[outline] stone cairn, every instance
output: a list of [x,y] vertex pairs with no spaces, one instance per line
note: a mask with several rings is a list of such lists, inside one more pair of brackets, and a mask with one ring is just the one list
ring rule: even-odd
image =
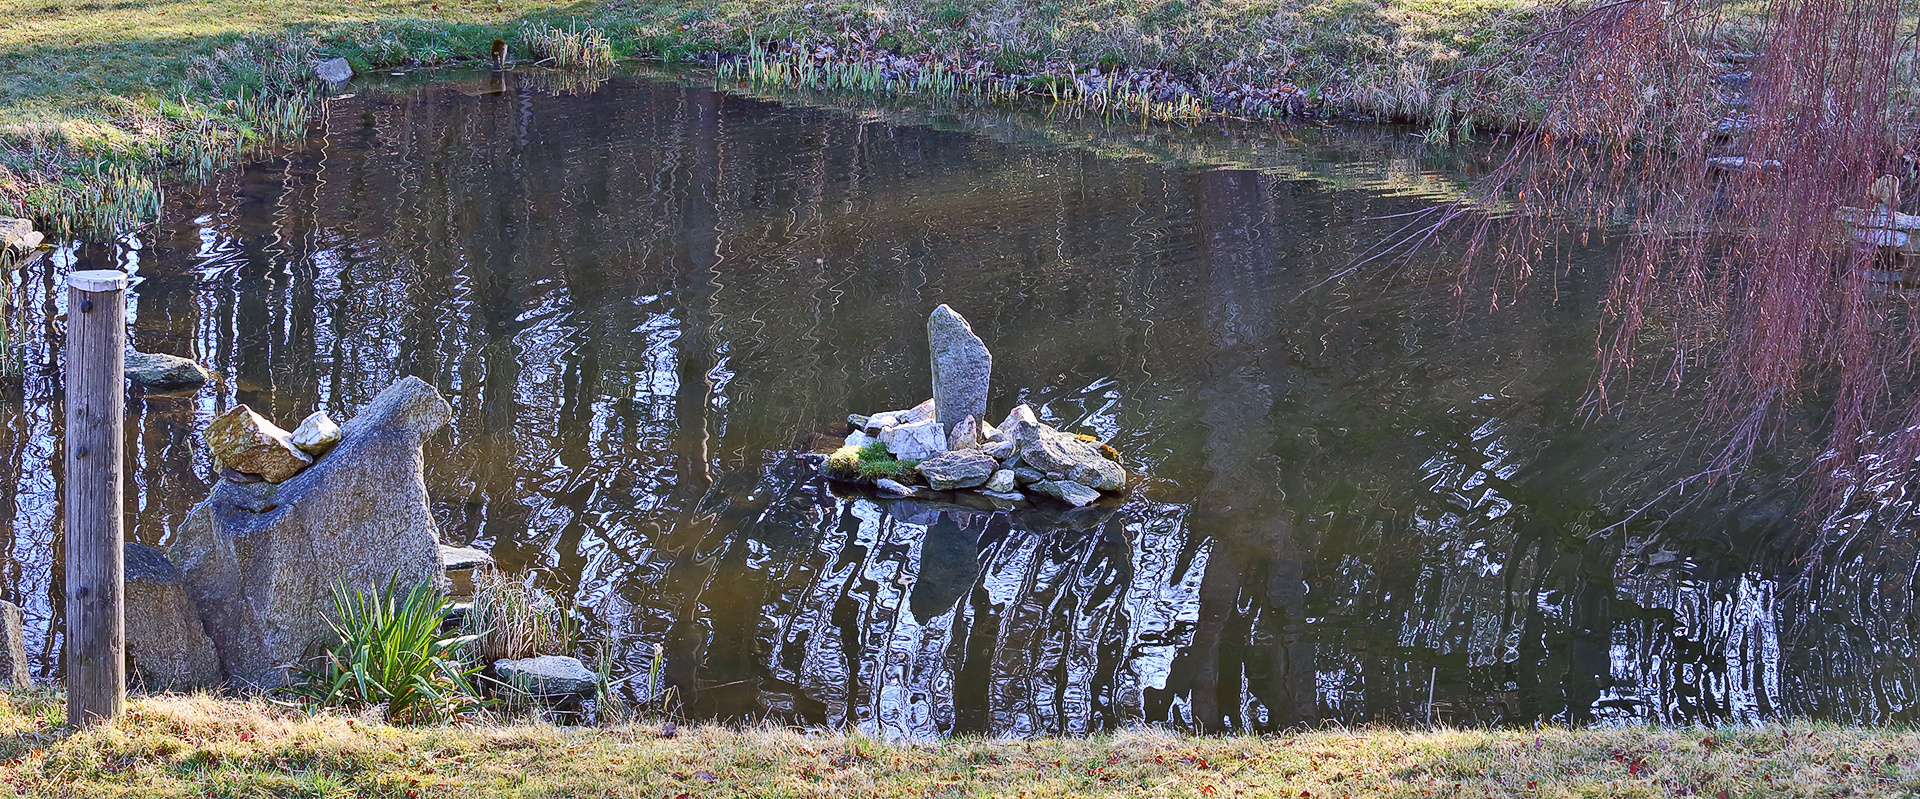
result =
[[1114,449],[1089,436],[1067,433],[1040,422],[1029,405],[1015,406],[997,426],[986,421],[992,355],[964,318],[943,303],[928,318],[934,397],[910,409],[847,417],[850,429],[843,446],[826,458],[825,473],[830,479],[872,485],[884,496],[941,499],[1006,509],[1025,506],[1030,494],[1042,495],[1075,507],[1090,505],[1105,493],[1125,490],[1129,478]]

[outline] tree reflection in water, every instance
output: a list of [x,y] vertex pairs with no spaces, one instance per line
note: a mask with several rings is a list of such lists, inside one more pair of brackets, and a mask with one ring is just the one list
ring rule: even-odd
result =
[[[1665,398],[1588,425],[1575,415],[1590,365],[1599,251],[1573,248],[1568,272],[1495,312],[1452,296],[1447,249],[1316,286],[1479,168],[1473,149],[1429,150],[1387,128],[1163,130],[1040,121],[1016,112],[886,107],[851,113],[788,106],[629,76],[576,96],[550,96],[510,74],[336,100],[301,148],[172,196],[162,225],[115,242],[70,245],[13,280],[29,375],[0,405],[6,595],[26,606],[42,675],[57,659],[58,436],[59,273],[117,265],[137,272],[135,344],[200,357],[227,377],[199,394],[131,398],[132,537],[160,546],[209,484],[195,430],[238,401],[290,421],[320,407],[343,419],[399,375],[420,374],[449,395],[456,419],[430,453],[429,489],[450,542],[476,544],[573,596],[633,675],[663,646],[666,678],[698,718],[773,718],[895,735],[1079,733],[1156,720],[1209,730],[1278,728],[1321,720],[1498,723],[1605,718],[1714,722],[1801,713],[1844,719],[1915,719],[1906,596],[1837,573],[1807,592],[1773,542],[1799,521],[1787,478],[1806,453],[1790,452],[1727,503],[1611,527],[1684,471],[1690,400]],[[998,514],[866,499],[823,484],[793,453],[847,412],[907,406],[928,395],[923,319],[941,301],[966,312],[996,352],[996,413],[1025,400],[1052,422],[1110,438],[1146,479],[1122,504]]]

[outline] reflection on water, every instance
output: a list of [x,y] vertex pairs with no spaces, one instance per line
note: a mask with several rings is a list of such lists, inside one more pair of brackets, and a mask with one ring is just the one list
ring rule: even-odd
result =
[[[699,717],[774,718],[893,734],[1084,732],[1151,720],[1196,727],[1269,729],[1318,720],[1743,720],[1787,714],[1914,720],[1914,662],[1902,599],[1835,575],[1819,593],[1788,591],[1795,569],[1774,547],[1798,519],[1792,493],[1752,491],[1670,522],[1658,540],[1641,520],[1610,529],[1681,470],[1691,408],[1675,400],[1588,425],[1574,415],[1588,373],[1602,253],[1575,250],[1566,276],[1496,312],[1450,294],[1453,256],[1441,248],[1316,287],[1465,178],[1479,161],[1474,150],[1429,152],[1399,131],[1371,128],[1167,131],[1043,121],[1018,114],[899,107],[852,112],[796,107],[633,76],[561,97],[513,77],[465,79],[336,101],[301,149],[171,196],[163,225],[113,243],[74,244],[12,279],[28,375],[0,401],[6,596],[26,606],[42,675],[57,662],[58,410],[59,274],[113,266],[136,272],[134,343],[202,359],[226,377],[200,393],[130,398],[131,537],[161,546],[208,486],[209,462],[195,431],[237,401],[289,423],[320,407],[344,419],[398,376],[417,373],[450,397],[455,420],[430,449],[428,485],[447,540],[480,547],[572,596],[634,674],[663,646],[666,678]],[[1125,502],[1073,512],[973,513],[873,501],[821,483],[794,454],[849,411],[909,406],[929,394],[923,320],[942,301],[966,313],[996,353],[995,414],[1024,399],[1053,423],[1111,438],[1146,480]]]

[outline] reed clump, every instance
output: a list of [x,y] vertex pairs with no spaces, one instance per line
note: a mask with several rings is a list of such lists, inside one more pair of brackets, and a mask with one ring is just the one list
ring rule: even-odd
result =
[[464,633],[471,638],[471,655],[479,662],[488,663],[505,659],[517,659],[546,654],[569,654],[577,642],[577,626],[571,614],[552,594],[533,585],[529,579],[514,579],[492,569],[477,577],[471,604],[463,623]]
[[599,29],[572,27],[564,30],[544,25],[531,28],[522,36],[527,46],[537,59],[559,69],[605,71],[613,66],[615,56],[612,44],[606,34]]

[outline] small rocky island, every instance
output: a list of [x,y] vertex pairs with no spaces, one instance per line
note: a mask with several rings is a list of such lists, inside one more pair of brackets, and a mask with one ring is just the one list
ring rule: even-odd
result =
[[849,431],[844,445],[825,458],[824,473],[829,479],[874,486],[884,497],[936,499],[1008,509],[1025,506],[1033,494],[1078,507],[1090,505],[1107,492],[1125,491],[1129,479],[1115,449],[1090,436],[1067,433],[1040,422],[1030,406],[1015,406],[997,426],[987,421],[987,402],[993,356],[963,317],[944,304],[933,310],[928,323],[934,397],[909,409],[848,417]]

